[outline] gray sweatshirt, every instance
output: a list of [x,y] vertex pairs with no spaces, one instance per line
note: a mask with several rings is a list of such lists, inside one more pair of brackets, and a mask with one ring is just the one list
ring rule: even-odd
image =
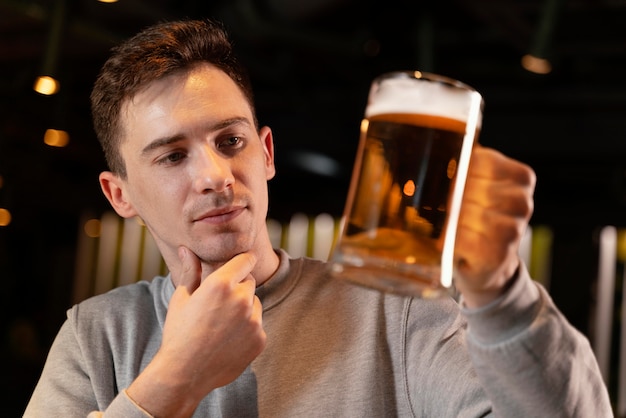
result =
[[[228,385],[211,392],[199,405],[193,417],[484,417],[612,417],[610,401],[588,341],[567,322],[554,305],[545,290],[532,281],[523,267],[507,294],[491,304],[478,310],[464,309],[453,300],[425,300],[385,294],[330,278],[325,263],[308,259],[291,259],[281,250],[281,263],[275,275],[256,291],[263,305],[263,322],[268,345],[240,377]],[[149,416],[128,398],[124,391],[147,364],[159,348],[168,302],[174,290],[170,277],[157,277],[152,281],[121,287],[73,306],[53,345],[39,381],[26,410],[24,417],[76,417],[95,416],[132,418]]]

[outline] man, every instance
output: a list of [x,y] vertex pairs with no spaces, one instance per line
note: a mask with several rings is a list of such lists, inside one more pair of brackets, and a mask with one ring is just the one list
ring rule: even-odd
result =
[[542,289],[532,282],[517,256],[518,243],[532,211],[534,173],[526,166],[482,146],[474,150],[457,241],[457,286],[464,300],[461,307],[453,299],[433,301],[385,294],[330,279],[325,263],[307,259],[291,259],[284,251],[272,249],[264,223],[268,206],[267,181],[275,175],[272,131],[257,125],[250,87],[233,56],[226,36],[218,24],[207,21],[163,23],[147,29],[117,48],[104,66],[92,92],[93,121],[111,170],[100,174],[102,190],[119,216],[140,216],[155,239],[172,274],[118,289],[73,306],[51,349],[40,380],[24,416],[188,417],[413,416],[438,417],[527,416],[611,416],[609,399],[587,340],[568,324]]

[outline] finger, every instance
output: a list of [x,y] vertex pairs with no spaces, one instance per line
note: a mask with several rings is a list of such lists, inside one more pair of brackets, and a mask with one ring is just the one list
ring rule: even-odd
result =
[[256,263],[256,259],[254,255],[250,253],[242,253],[235,256],[220,267],[207,276],[203,283],[204,289],[214,289],[207,292],[218,290],[218,285],[221,289],[220,292],[229,292],[239,284],[243,282],[249,284],[243,288],[253,288],[252,295],[256,286],[256,281],[251,277],[251,272]]
[[[250,253],[243,253],[236,256],[221,268],[223,269],[228,265],[225,274],[233,274],[230,277],[230,282],[231,286],[235,286],[236,291],[241,294],[244,299],[249,301],[251,307],[254,303],[254,299],[258,299],[255,294],[256,290],[256,281],[252,275],[251,272],[256,262],[256,258]],[[245,274],[242,278],[241,276]]]
[[469,172],[469,177],[484,178],[508,181],[518,184],[534,188],[536,181],[536,176],[531,167],[517,160],[508,157],[496,150],[478,145],[474,149],[472,155]]
[[256,263],[256,257],[251,253],[242,253],[235,256],[214,273],[223,274],[231,278],[231,283],[236,284],[248,279],[251,279],[250,273],[251,273]]
[[480,205],[473,202],[464,202],[457,233],[457,244],[463,240],[465,234],[469,231],[471,231],[481,237],[483,242],[477,242],[472,245],[505,246],[512,242],[520,242],[527,225],[526,218],[519,216],[512,216],[506,213],[491,209],[487,209]]
[[499,181],[495,182],[484,178],[469,178],[466,184],[463,205],[472,203],[484,208],[486,210],[491,210],[507,215],[529,219],[533,211],[534,204],[533,199],[533,190],[528,186],[521,186]]
[[496,244],[490,240],[485,240],[485,236],[477,231],[467,230],[463,235],[455,249],[454,264],[455,270],[454,274],[458,290],[463,293],[468,290],[475,291],[501,289],[512,276],[519,265],[518,245],[510,241],[508,245]]
[[242,295],[244,299],[250,301],[250,306],[252,306],[256,297],[256,281],[250,274],[239,282],[235,284],[238,292]]
[[253,299],[253,309],[252,318],[254,322],[258,323],[259,326],[262,326],[262,305],[259,298],[255,295]]
[[462,274],[471,280],[481,280],[500,270],[506,274],[512,273],[511,268],[516,262],[520,243],[527,225],[525,219],[504,215],[495,211],[485,210],[476,204],[467,204],[464,209],[464,216],[460,219],[455,246],[455,258],[457,266]]
[[456,271],[462,279],[476,282],[481,287],[481,283],[488,285],[494,279],[501,279],[497,272],[505,272],[506,279],[512,276],[513,271],[509,267],[514,265],[517,266],[519,242],[515,240],[509,240],[499,241],[493,237],[490,237],[480,230],[464,229],[459,237],[455,250],[454,258]]

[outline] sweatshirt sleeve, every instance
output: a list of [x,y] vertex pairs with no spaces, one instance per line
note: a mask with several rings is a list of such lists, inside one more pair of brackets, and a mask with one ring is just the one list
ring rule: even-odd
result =
[[91,384],[76,336],[73,331],[70,321],[66,320],[60,329],[51,347],[41,375],[25,411],[24,417],[29,418],[48,416],[57,416],[74,417],[87,416],[88,412],[97,408],[95,397],[91,388]]
[[568,322],[552,301],[545,289],[531,279],[523,264],[517,277],[506,294],[489,305],[478,309],[462,308],[468,322],[468,349],[480,382],[492,404],[494,415],[512,417],[546,416],[555,417],[613,417],[607,390],[588,340]]
[[99,411],[92,411],[86,418],[120,418],[124,417],[135,418],[155,418],[134,402],[127,394],[125,390],[119,394],[109,406],[104,413]]
[[[25,418],[55,417],[80,418],[90,417],[117,418],[145,418],[150,416],[133,402],[123,391],[118,394],[114,393],[113,384],[110,389],[111,395],[103,395],[101,389],[97,395],[93,389],[100,384],[92,379],[95,365],[85,359],[72,319],[73,310],[69,310],[68,318],[59,331],[52,345],[39,380],[24,413]],[[103,367],[98,372],[99,376],[112,373]]]

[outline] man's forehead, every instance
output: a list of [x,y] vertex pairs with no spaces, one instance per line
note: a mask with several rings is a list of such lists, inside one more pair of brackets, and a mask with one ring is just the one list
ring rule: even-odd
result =
[[[202,119],[210,119],[214,115],[217,124],[220,119],[229,119],[247,117],[251,126],[255,126],[254,111],[239,86],[222,70],[208,63],[196,66],[184,71],[178,71],[167,76],[148,83],[134,94],[123,101],[120,110],[119,118],[120,124],[120,145],[123,145],[128,137],[126,134],[137,129],[156,129],[156,122],[162,120],[175,123],[179,121],[171,113],[179,98],[184,103],[183,110],[179,115],[188,116],[193,120],[193,112],[189,111],[189,100],[193,103],[192,110],[197,110],[205,108],[205,104],[210,103],[206,108],[217,113],[204,115]],[[203,89],[214,90],[209,94],[204,93]],[[212,98],[217,101],[210,104]]]
[[232,93],[242,99],[247,101],[244,94],[241,89],[231,77],[222,70],[215,66],[206,62],[202,62],[194,65],[188,68],[178,70],[158,79],[146,83],[131,95],[121,102],[121,115],[128,118],[128,112],[135,108],[147,106],[165,96],[175,97],[182,94],[187,84],[193,83],[194,87],[200,85],[204,88],[218,87],[222,89],[228,89],[230,98]]
[[177,89],[179,90],[183,87],[188,75],[188,71],[178,71],[166,76],[146,83],[122,101],[121,110],[122,110],[121,115],[128,116],[129,111],[140,106],[145,106],[158,99],[164,95],[174,93]]
[[171,95],[180,94],[190,73],[191,69],[175,71],[163,77],[146,83],[131,95],[124,99],[121,104],[119,117],[122,137],[122,143],[124,137],[125,129],[137,122],[138,111],[148,108],[152,104],[164,97],[164,95]]

